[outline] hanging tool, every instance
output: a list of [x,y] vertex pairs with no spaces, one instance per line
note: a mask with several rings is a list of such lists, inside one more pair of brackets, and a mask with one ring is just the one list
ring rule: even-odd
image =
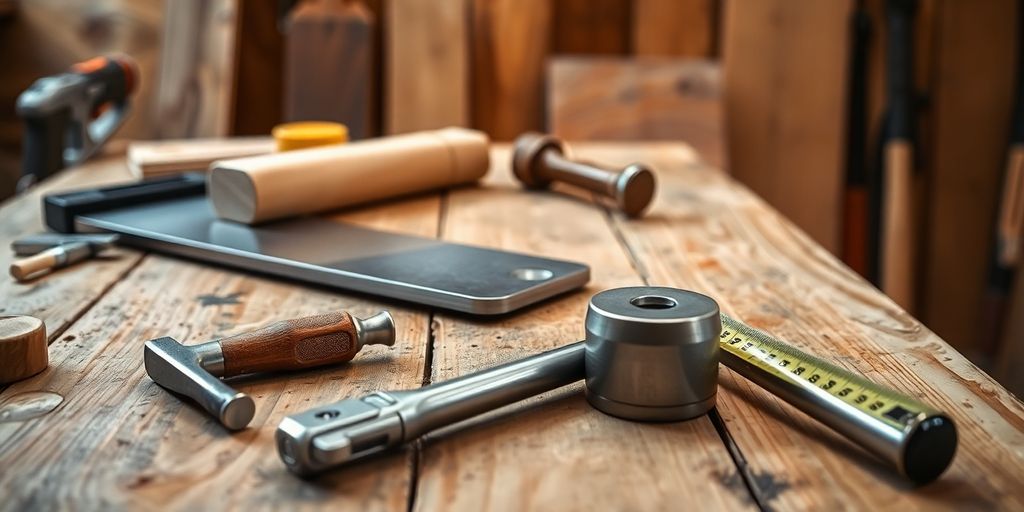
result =
[[885,124],[885,139],[880,180],[879,226],[877,247],[879,251],[877,270],[881,289],[903,308],[913,313],[915,306],[916,282],[915,262],[917,243],[914,208],[914,131],[915,116],[913,82],[913,28],[916,0],[888,0],[886,6],[888,29],[886,70],[888,107]]
[[125,121],[129,112],[130,96],[138,84],[138,70],[134,61],[123,54],[94,58],[74,65],[65,73],[39,79],[17,98],[16,112],[25,122],[22,169],[22,176],[18,184],[18,191],[23,190],[64,168],[82,163],[104,144]]
[[642,164],[636,163],[627,166],[620,171],[614,171],[567,158],[565,144],[553,136],[529,132],[518,137],[514,143],[512,166],[515,175],[527,188],[542,189],[547,187],[553,182],[565,182],[585,189],[610,200],[616,208],[631,217],[640,217],[653,199],[656,187],[655,177],[652,171]]
[[230,430],[246,428],[255,413],[255,404],[249,396],[233,389],[218,378],[261,372],[302,369],[350,361],[365,345],[376,344],[391,346],[395,343],[395,328],[391,315],[385,311],[365,319],[358,319],[343,311],[277,322],[257,330],[192,346],[185,346],[173,338],[165,337],[147,341],[144,350],[144,362],[147,373],[154,382],[168,390],[185,395],[194,400]]
[[380,392],[319,407],[284,418],[277,431],[278,452],[287,467],[298,475],[309,475],[386,450],[432,430],[585,378],[587,400],[597,409],[624,419],[669,421],[696,417],[714,406],[718,360],[891,464],[903,476],[918,485],[935,479],[948,467],[956,451],[957,437],[953,421],[942,412],[807,354],[718,313],[717,303],[701,294],[664,287],[634,287],[603,291],[592,298],[587,312],[585,341],[490,369],[410,391]]

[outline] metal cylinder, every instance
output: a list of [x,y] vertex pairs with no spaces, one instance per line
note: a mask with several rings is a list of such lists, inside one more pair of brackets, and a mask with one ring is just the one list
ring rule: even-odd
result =
[[712,298],[693,292],[665,287],[628,287],[604,291],[591,298],[586,318],[585,363],[587,400],[591,405],[605,413],[626,419],[644,421],[675,421],[693,418],[704,414],[714,407],[717,389],[721,321],[718,305]]

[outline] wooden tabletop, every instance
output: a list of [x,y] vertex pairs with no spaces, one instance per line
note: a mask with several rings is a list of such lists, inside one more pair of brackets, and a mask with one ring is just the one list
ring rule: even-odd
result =
[[[156,254],[120,248],[114,256],[80,264],[26,285],[0,278],[0,314],[30,314],[45,320],[50,341],[50,367],[40,375],[6,387],[0,397],[0,507],[13,510],[67,508],[112,510],[125,508],[234,509],[327,508],[339,510],[614,510],[679,509],[690,503],[704,509],[1021,509],[1024,505],[1024,406],[998,384],[742,186],[703,164],[687,146],[672,143],[576,145],[579,156],[616,165],[642,160],[657,169],[661,186],[653,208],[643,220],[630,220],[591,205],[587,198],[523,191],[510,178],[507,147],[495,148],[492,171],[482,185],[344,212],[336,218],[381,229],[586,262],[593,270],[587,288],[500,319],[479,319],[358,296]],[[644,283],[693,289],[716,298],[726,312],[816,354],[949,412],[958,424],[961,445],[952,466],[936,483],[913,489],[870,455],[726,368],[721,369],[717,412],[687,422],[644,425],[612,418],[588,407],[577,384],[438,432],[399,451],[304,482],[286,472],[272,441],[281,417],[317,405],[378,390],[411,388],[450,378],[579,340],[588,297],[603,289]],[[142,366],[143,341],[169,335],[192,344],[241,332],[273,321],[344,308],[363,316],[383,308],[392,311],[400,333],[395,347],[371,347],[342,367],[237,380],[232,384],[256,399],[257,415],[248,429],[231,435],[207,414],[153,384]],[[0,208],[0,246],[40,229],[40,194],[128,179],[123,159],[109,158],[66,173]],[[6,267],[13,255],[3,249],[0,262]]]

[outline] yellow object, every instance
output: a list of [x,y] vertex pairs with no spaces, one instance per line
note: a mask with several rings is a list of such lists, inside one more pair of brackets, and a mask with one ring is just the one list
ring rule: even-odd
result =
[[348,141],[348,130],[346,126],[340,123],[312,121],[286,123],[275,126],[271,132],[276,142],[277,151],[281,152],[328,145],[344,143]]

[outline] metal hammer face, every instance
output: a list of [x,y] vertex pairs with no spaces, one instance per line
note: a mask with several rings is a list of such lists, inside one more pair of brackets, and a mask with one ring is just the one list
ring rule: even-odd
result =
[[218,378],[258,372],[299,369],[349,361],[366,344],[394,345],[395,331],[392,317],[386,311],[362,320],[341,311],[320,315],[276,322],[258,330],[193,346],[185,346],[169,336],[145,342],[144,361],[146,370],[152,380],[165,389],[190,397],[229,429],[235,430],[245,428],[254,416],[256,406],[250,396],[233,389]]

